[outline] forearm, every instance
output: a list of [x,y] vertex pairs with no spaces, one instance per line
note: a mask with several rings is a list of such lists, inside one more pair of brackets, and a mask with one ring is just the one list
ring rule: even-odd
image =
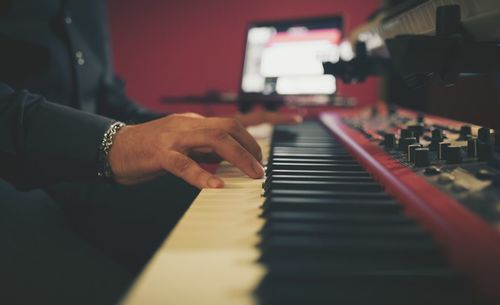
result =
[[66,107],[51,103],[39,96],[31,94],[25,91],[15,92],[0,83],[0,176],[13,184],[18,188],[23,189],[45,186],[60,181],[82,179],[95,177],[98,169],[97,155],[104,133],[112,121],[107,118],[90,114]]

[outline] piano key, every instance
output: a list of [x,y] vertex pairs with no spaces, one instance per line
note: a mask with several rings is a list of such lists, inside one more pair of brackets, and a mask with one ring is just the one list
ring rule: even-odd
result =
[[277,162],[268,165],[267,170],[268,172],[272,170],[336,170],[341,171],[339,170],[350,171],[365,171],[359,164],[350,164],[328,163],[299,163]]
[[425,238],[429,238],[428,234],[419,226],[415,224],[406,225],[360,224],[353,225],[353,224],[322,223],[318,224],[293,222],[283,223],[267,222],[261,230],[261,235],[269,235],[278,234],[283,235],[288,234],[297,236],[302,235],[307,236],[311,235],[338,236],[369,236],[388,237]]
[[266,186],[265,192],[266,196],[270,189],[271,190],[285,189],[302,190],[321,190],[332,191],[336,190],[343,191],[368,192],[378,192],[382,190],[382,188],[380,184],[372,182],[348,182],[326,181],[310,181],[304,180],[300,181],[286,180],[271,180]]
[[402,210],[403,206],[393,200],[367,200],[335,198],[310,198],[310,199],[291,197],[275,197],[267,198],[263,205],[263,209],[267,212],[282,210],[280,211],[331,211],[338,212],[342,211],[365,212],[381,213],[390,212],[398,212]]
[[372,200],[393,200],[393,198],[386,193],[381,191],[379,192],[366,192],[346,191],[324,190],[308,190],[286,189],[271,189],[266,195],[267,198],[280,197],[312,198],[342,199],[341,198],[349,199]]
[[300,175],[323,176],[349,176],[354,177],[352,176],[363,177],[371,177],[368,172],[364,171],[351,171],[329,170],[300,170],[278,169],[270,169],[266,177],[271,177],[276,174],[291,175]]

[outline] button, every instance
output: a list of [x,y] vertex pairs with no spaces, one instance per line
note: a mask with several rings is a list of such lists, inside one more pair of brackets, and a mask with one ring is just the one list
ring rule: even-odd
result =
[[415,151],[415,166],[420,167],[422,167],[430,165],[429,150],[428,148],[416,148]]
[[64,22],[69,25],[69,24],[73,24],[71,23],[73,22],[71,17],[68,16],[64,18]]
[[80,65],[84,65],[85,63],[85,59],[83,57],[83,52],[81,51],[76,51],[75,54],[76,60],[77,58],[77,63]]
[[428,176],[432,176],[439,175],[441,172],[442,171],[438,168],[434,166],[430,166],[432,167],[428,167],[424,170],[424,174]]
[[448,184],[454,181],[456,177],[448,173],[443,173],[438,177],[437,181],[442,184]]

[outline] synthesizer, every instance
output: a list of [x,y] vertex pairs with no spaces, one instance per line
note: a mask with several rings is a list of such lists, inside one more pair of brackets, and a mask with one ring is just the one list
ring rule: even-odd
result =
[[217,173],[227,182],[224,189],[204,189],[199,195],[124,298],[122,304],[385,304],[499,304],[500,270],[500,171],[496,162],[495,133],[489,129],[404,110],[375,107],[363,110],[323,113],[318,120],[308,121],[296,126],[261,126],[253,131],[268,158],[265,179],[251,180],[228,163],[222,163]]

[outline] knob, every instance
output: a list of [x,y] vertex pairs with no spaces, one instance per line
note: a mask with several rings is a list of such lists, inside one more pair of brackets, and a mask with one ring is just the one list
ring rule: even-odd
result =
[[430,166],[432,167],[427,167],[424,172],[424,174],[428,176],[432,176],[439,175],[441,172],[442,171],[438,168],[434,166]]
[[430,166],[429,150],[428,148],[416,148],[415,151],[415,166],[418,167]]
[[431,138],[434,142],[434,140],[441,142],[444,139],[442,130],[437,128],[435,129],[433,129],[431,133]]
[[395,137],[394,133],[387,133],[385,134],[384,135],[384,147],[387,149],[391,149],[395,147],[396,140]]
[[417,122],[420,123],[424,123],[425,119],[425,113],[419,112],[417,116]]
[[406,138],[400,139],[399,144],[399,150],[400,150],[406,153],[408,150],[408,146],[417,143],[417,141],[415,137],[410,137]]
[[492,141],[491,137],[491,133],[490,129],[485,127],[481,127],[478,131],[478,141],[486,143],[491,143]]
[[415,150],[422,147],[422,145],[418,144],[413,144],[408,146],[408,155],[407,157],[409,162],[415,162]]
[[412,131],[414,135],[417,139],[417,141],[418,141],[420,137],[424,134],[424,125],[422,124],[414,124],[416,125],[412,125],[408,126],[408,130]]
[[433,129],[431,133],[431,142],[429,146],[430,150],[433,151],[438,151],[439,147],[439,143],[443,141],[444,137],[441,129]]
[[459,132],[460,136],[459,135],[459,140],[465,140],[471,137],[472,132],[471,127],[470,125],[462,125]]
[[477,156],[480,161],[488,161],[492,159],[493,155],[493,146],[491,143],[487,143],[480,141],[478,141],[477,144]]
[[462,154],[462,147],[458,146],[448,146],[446,149],[446,156],[445,158],[447,163],[461,163],[463,159]]
[[444,160],[446,159],[446,155],[447,149],[451,144],[452,143],[445,142],[441,142],[440,144],[439,142],[438,155],[438,159],[440,160]]
[[471,138],[467,140],[467,156],[470,158],[476,158],[477,156],[477,139],[473,138]]
[[415,136],[412,130],[408,129],[402,129],[400,132],[400,138],[405,139],[403,138],[407,138],[414,137]]

